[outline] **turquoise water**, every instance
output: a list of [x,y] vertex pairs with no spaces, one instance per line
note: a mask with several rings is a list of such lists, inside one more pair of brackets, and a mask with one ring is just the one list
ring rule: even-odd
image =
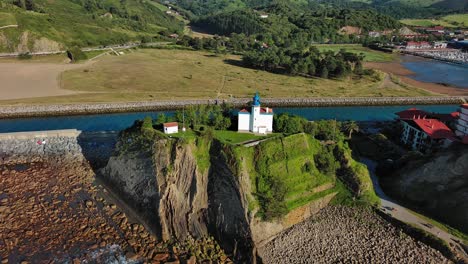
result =
[[440,83],[462,88],[468,88],[468,66],[464,66],[455,64],[448,63],[432,60],[425,60],[421,61],[416,61],[402,62],[403,66],[415,73],[414,75],[409,75],[410,78],[420,81],[434,83]]
[[[35,131],[65,129],[77,129],[83,131],[116,131],[124,129],[132,125],[135,120],[142,119],[146,116],[150,115],[155,119],[160,112],[138,112],[134,113],[125,113],[75,116],[54,117],[32,118],[4,119],[0,121],[0,133],[26,131]],[[393,113],[413,107],[416,107],[430,112],[449,113],[457,110],[459,105],[425,105],[423,106],[390,106],[368,107],[314,107],[292,108],[274,108],[276,114],[285,112],[302,116],[310,120],[330,119],[364,121],[389,121],[396,117]],[[165,111],[165,115],[173,115],[174,111]]]

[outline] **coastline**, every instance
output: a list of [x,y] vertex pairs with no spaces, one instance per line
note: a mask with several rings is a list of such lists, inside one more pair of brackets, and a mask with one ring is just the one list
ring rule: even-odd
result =
[[435,61],[452,64],[451,63],[415,55],[401,55],[397,61],[389,62],[368,62],[364,63],[364,67],[382,71],[386,73],[396,75],[404,84],[416,87],[421,88],[430,92],[451,96],[468,96],[468,89],[449,85],[445,85],[438,83],[425,82],[413,79],[409,76],[417,74],[410,70],[403,65],[403,62],[418,61]]
[[[194,100],[166,101],[147,101],[141,102],[107,103],[71,104],[43,105],[0,106],[0,118],[44,117],[51,116],[82,115],[148,111],[167,110],[177,110],[185,107],[199,105],[206,105],[227,104],[233,107],[243,107],[248,105],[251,100],[250,98],[240,98],[238,99],[220,100],[216,99]],[[340,97],[334,98],[330,97],[326,98],[266,98],[261,101],[272,107],[320,107],[343,106],[375,106],[408,105],[431,105],[460,104],[468,102],[468,94],[463,96],[438,96],[416,97],[358,97],[346,98]]]

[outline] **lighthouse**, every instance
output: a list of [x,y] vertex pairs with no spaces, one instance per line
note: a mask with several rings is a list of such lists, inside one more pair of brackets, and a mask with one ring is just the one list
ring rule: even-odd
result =
[[258,134],[265,134],[273,132],[273,109],[268,107],[261,107],[260,97],[258,91],[253,98],[252,105],[250,111],[246,109],[242,109],[238,114],[238,132],[250,132]]

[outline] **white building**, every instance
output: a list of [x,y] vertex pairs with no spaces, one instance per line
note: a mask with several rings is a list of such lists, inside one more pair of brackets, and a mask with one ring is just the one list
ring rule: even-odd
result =
[[171,122],[169,123],[164,123],[163,125],[164,133],[167,134],[171,134],[178,133],[178,123],[176,122]]
[[460,114],[456,124],[456,129],[455,134],[463,139],[464,137],[468,136],[468,104],[462,104],[461,107]]
[[253,102],[250,113],[247,109],[241,110],[238,114],[238,132],[245,132],[249,131],[254,133],[263,134],[269,133],[273,132],[273,109],[266,107],[261,107],[260,102],[260,98],[257,92],[253,98]]

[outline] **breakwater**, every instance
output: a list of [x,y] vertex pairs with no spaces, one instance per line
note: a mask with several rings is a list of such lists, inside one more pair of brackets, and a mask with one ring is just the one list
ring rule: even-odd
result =
[[428,50],[420,51],[414,50],[416,51],[401,51],[401,53],[417,56],[426,58],[445,62],[458,64],[463,65],[467,65],[468,63],[468,53],[464,53],[459,50]]
[[80,160],[82,150],[78,143],[77,138],[80,134],[80,131],[73,129],[68,130],[44,131],[9,133],[0,133],[0,165],[16,164],[21,163],[38,162],[43,160],[47,160],[51,161],[55,158],[61,160],[69,158]]
[[[0,118],[34,117],[43,116],[55,116],[74,115],[97,114],[149,111],[166,110],[175,110],[190,106],[201,105],[205,105],[228,104],[234,107],[243,107],[249,105],[251,98],[239,98],[237,99],[217,99],[195,100],[165,101],[157,101],[114,103],[76,104],[40,105],[0,106]],[[265,98],[261,102],[272,107],[316,107],[339,106],[373,106],[396,105],[429,105],[460,104],[468,101],[468,96],[434,96],[432,97],[379,97],[325,98]]]

